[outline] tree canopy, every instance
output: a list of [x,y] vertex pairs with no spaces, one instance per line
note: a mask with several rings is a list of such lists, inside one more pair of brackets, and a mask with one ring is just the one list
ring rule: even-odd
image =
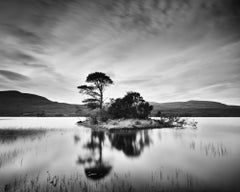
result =
[[128,92],[123,98],[119,98],[115,100],[113,100],[108,110],[109,114],[114,118],[138,118],[143,119],[147,118],[150,114],[153,108],[149,103],[145,101],[139,93],[135,92]]
[[113,84],[113,82],[110,77],[105,74],[101,72],[94,72],[96,73],[92,73],[87,76],[86,81],[88,84],[78,86],[79,92],[88,96],[90,97],[88,98],[83,101],[88,107],[93,109],[98,108],[102,109],[103,105],[103,94],[105,90],[106,87],[112,84]]

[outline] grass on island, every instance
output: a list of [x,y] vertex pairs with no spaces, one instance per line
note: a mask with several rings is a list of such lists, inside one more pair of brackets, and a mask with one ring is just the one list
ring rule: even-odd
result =
[[150,119],[152,118],[144,119],[109,119],[105,121],[98,120],[98,118],[96,117],[91,117],[86,120],[87,121],[81,122],[78,124],[93,128],[97,128],[109,130],[131,129],[143,129],[164,128],[183,128],[189,126],[196,128],[197,123],[193,121],[189,121],[186,119],[178,117],[161,117],[157,119]]

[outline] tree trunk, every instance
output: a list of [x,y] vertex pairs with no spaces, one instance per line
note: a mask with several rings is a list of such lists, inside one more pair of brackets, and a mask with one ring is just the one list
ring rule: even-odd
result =
[[101,89],[100,91],[100,109],[102,109],[103,105],[103,93]]

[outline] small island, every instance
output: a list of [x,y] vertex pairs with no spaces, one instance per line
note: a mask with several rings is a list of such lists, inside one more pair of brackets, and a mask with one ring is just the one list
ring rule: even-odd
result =
[[182,120],[178,122],[170,120],[169,119],[165,121],[161,120],[151,119],[152,118],[144,119],[109,119],[108,121],[104,122],[105,121],[100,121],[96,124],[94,124],[92,123],[92,119],[91,118],[83,122],[79,122],[80,126],[81,125],[95,129],[110,130],[110,131],[117,130],[130,130],[149,129],[168,128],[170,127],[174,128],[183,128],[183,124],[185,124],[185,120]]
[[91,109],[89,116],[86,121],[79,121],[78,124],[95,129],[112,130],[146,129],[163,128],[176,128],[182,128],[189,125],[196,127],[196,122],[187,122],[186,119],[174,116],[162,116],[160,110],[155,116],[158,118],[150,118],[151,112],[153,110],[153,106],[143,99],[140,93],[131,91],[126,94],[123,98],[112,99],[108,102],[104,104],[104,99],[103,94],[106,88],[113,83],[112,79],[104,73],[100,72],[96,72],[88,75],[86,79],[87,84],[78,86],[80,93],[89,96],[83,102],[87,107]]

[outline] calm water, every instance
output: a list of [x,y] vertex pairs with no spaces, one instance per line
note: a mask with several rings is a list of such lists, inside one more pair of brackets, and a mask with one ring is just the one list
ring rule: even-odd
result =
[[[34,178],[38,178],[38,182],[43,185],[50,181],[47,178],[55,176],[62,176],[65,178],[72,178],[74,174],[78,176],[76,180],[84,181],[88,185],[95,186],[95,189],[99,189],[98,185],[110,186],[116,181],[122,185],[128,185],[129,189],[138,191],[143,190],[153,191],[161,189],[177,189],[220,190],[224,191],[235,190],[239,190],[240,166],[240,118],[194,118],[198,123],[197,129],[188,128],[186,129],[160,129],[139,131],[110,133],[93,131],[91,129],[75,125],[79,118],[22,118],[0,118],[0,192],[6,185],[10,185],[17,180],[24,178],[25,184],[29,182]],[[10,134],[4,130],[13,130]],[[19,185],[23,184],[19,181]]]

